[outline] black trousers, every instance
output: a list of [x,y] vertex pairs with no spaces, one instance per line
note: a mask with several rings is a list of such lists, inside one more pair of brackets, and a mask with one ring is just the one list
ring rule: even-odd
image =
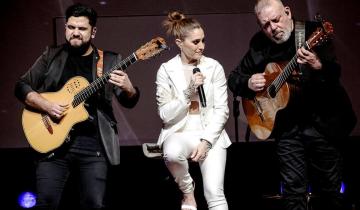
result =
[[342,177],[342,159],[337,147],[323,137],[314,129],[310,128],[305,130],[298,130],[287,137],[277,139],[277,152],[280,165],[280,174],[284,184],[283,194],[285,210],[302,210],[311,209],[307,207],[307,197],[310,188],[312,197],[310,202],[314,204],[310,208],[314,210],[316,209],[337,210],[344,209],[343,205],[342,196],[340,192]]
[[101,156],[93,156],[75,153],[70,152],[59,156],[55,156],[49,159],[43,160],[38,163],[36,171],[37,199],[36,209],[58,209],[64,188],[70,174],[70,173],[74,172],[78,174],[79,180],[76,180],[80,194],[79,196],[81,209],[103,209],[108,168],[108,164],[105,157]]

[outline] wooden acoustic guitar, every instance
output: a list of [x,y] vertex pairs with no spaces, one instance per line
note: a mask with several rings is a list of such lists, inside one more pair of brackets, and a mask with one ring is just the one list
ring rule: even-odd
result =
[[[289,86],[286,81],[298,66],[296,55],[285,65],[274,63],[268,63],[265,69],[265,75],[266,83],[264,89],[256,93],[255,97],[251,99],[242,98],[242,103],[244,112],[251,130],[259,140],[265,140],[270,138],[275,126],[277,112],[287,107],[290,96],[290,91]],[[315,31],[305,43],[303,47],[308,50],[328,40],[333,33],[333,27],[331,23],[324,21],[322,23],[322,27],[318,27]]]
[[54,92],[41,93],[41,96],[52,102],[63,103],[63,102],[71,104],[65,116],[58,120],[52,118],[46,113],[39,112],[28,107],[25,107],[22,114],[22,124],[25,135],[31,147],[35,150],[41,153],[47,153],[61,146],[65,141],[71,129],[75,124],[86,120],[89,116],[89,115],[84,106],[84,102],[91,96],[106,85],[110,77],[111,72],[118,69],[123,70],[139,60],[145,60],[158,54],[163,50],[168,48],[164,39],[159,37],[153,39],[141,47],[129,56],[115,65],[107,72],[95,80],[90,84],[86,79],[80,76],[76,76],[67,81],[60,91]]

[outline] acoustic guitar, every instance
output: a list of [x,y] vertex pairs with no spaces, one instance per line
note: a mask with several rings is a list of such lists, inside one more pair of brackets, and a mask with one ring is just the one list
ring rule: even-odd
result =
[[[256,93],[255,97],[251,99],[242,98],[242,106],[250,128],[257,138],[261,140],[265,140],[271,137],[276,123],[276,117],[278,112],[286,107],[289,101],[290,95],[290,90],[289,85],[286,81],[298,66],[296,55],[285,65],[274,63],[268,63],[265,69],[265,75],[266,83],[264,89]],[[322,27],[318,27],[312,34],[308,40],[304,43],[303,47],[308,50],[323,43],[329,39],[333,33],[333,27],[331,23],[324,21],[322,23]]]
[[91,96],[106,85],[110,77],[110,73],[117,69],[124,70],[139,60],[145,60],[158,54],[168,48],[164,39],[159,37],[153,39],[141,47],[129,56],[112,67],[110,70],[99,77],[90,84],[86,79],[80,76],[76,76],[68,80],[64,86],[59,91],[42,93],[40,95],[50,101],[59,103],[60,102],[65,102],[71,105],[66,114],[60,119],[53,119],[46,113],[40,112],[29,107],[25,107],[22,114],[22,125],[26,138],[33,149],[41,153],[47,153],[61,146],[65,141],[71,129],[74,125],[87,119],[88,119],[89,115],[84,106],[84,102]]

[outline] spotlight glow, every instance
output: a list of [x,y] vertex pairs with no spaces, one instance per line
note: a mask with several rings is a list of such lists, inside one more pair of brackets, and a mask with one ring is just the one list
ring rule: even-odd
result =
[[340,194],[341,193],[342,195],[345,191],[346,186],[345,186],[344,182],[341,182]]
[[21,207],[26,208],[31,208],[35,206],[36,202],[36,197],[34,193],[30,192],[24,192],[20,194],[18,198],[18,203]]

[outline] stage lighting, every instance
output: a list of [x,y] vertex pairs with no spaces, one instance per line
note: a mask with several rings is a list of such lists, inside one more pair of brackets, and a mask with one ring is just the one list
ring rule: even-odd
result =
[[36,197],[34,193],[30,192],[24,192],[20,194],[18,198],[18,202],[19,206],[21,206],[23,208],[31,208],[35,206],[36,202]]
[[340,194],[341,193],[342,195],[345,191],[346,187],[344,182],[341,182]]

